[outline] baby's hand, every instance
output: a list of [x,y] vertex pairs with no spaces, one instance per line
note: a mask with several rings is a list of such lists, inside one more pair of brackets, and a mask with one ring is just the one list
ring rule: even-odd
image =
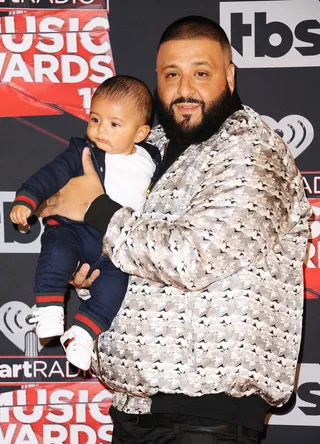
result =
[[23,205],[17,205],[12,208],[10,215],[11,221],[16,224],[20,224],[23,226],[28,226],[27,219],[31,214],[31,210],[27,207]]

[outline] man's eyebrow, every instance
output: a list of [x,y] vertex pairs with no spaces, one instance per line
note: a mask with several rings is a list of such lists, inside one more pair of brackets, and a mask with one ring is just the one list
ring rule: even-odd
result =
[[[196,61],[191,64],[194,66],[200,66],[204,65],[210,67],[211,69],[212,65],[209,62],[204,60],[199,60],[201,61]],[[174,69],[179,68],[179,65],[175,64],[168,64],[170,65],[166,65],[162,68],[165,70],[166,69]]]
[[174,64],[168,64],[170,65],[166,65],[162,68],[165,69],[173,69],[178,68],[178,65]]

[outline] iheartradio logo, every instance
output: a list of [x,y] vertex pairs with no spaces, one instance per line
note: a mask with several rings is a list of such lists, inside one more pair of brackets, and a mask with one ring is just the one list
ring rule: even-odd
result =
[[41,350],[43,346],[38,339],[34,330],[35,326],[28,323],[28,317],[37,306],[31,307],[20,301],[10,301],[2,306],[0,309],[0,331],[17,347],[29,357],[37,356],[39,351]]
[[[85,379],[91,379],[93,375],[91,371],[85,372],[72,366],[63,356],[47,355],[39,356],[40,350],[50,342],[52,338],[42,339],[40,342],[35,332],[35,325],[28,322],[29,317],[37,306],[30,307],[22,301],[11,301],[4,304],[0,309],[0,330],[8,340],[22,351],[23,355],[9,355],[11,356],[0,355],[0,393],[2,384],[9,386],[14,385],[23,388],[27,388],[32,387],[40,383],[49,383],[66,382],[80,377],[82,381]],[[0,429],[0,443],[2,443],[1,436],[1,426]]]
[[[39,352],[52,338],[45,339],[40,342],[35,332],[35,325],[28,322],[29,317],[35,309],[35,305],[31,308],[23,302],[19,301],[10,301],[0,307],[0,331],[17,347],[24,353],[24,360],[18,359],[18,362],[11,362],[12,356],[2,357],[6,360],[0,364],[0,377],[2,382],[7,382],[12,379],[18,379],[22,387],[32,387],[37,382],[41,381],[44,371],[47,367],[47,363],[39,361]],[[75,375],[68,374],[68,376],[74,377]]]
[[[26,358],[36,358],[39,352],[48,341],[40,342],[34,330],[35,326],[28,323],[28,318],[36,307],[37,306],[31,307],[20,301],[10,301],[2,306],[0,309],[0,331],[17,347],[23,352]],[[34,377],[34,381],[38,380]],[[30,378],[27,379],[30,383]]]
[[281,119],[279,122],[268,116],[261,116],[265,123],[273,129],[285,142],[289,148],[294,158],[296,158],[304,152],[309,146],[312,142],[314,137],[314,130],[312,125],[309,120],[304,117],[300,115],[289,115]]

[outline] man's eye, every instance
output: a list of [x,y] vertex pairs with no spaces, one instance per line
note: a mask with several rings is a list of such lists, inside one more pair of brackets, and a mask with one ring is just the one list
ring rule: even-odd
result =
[[173,72],[169,72],[171,73],[167,73],[166,76],[168,78],[173,78],[177,76],[177,73]]
[[200,77],[205,77],[209,75],[205,72],[197,72],[196,75]]

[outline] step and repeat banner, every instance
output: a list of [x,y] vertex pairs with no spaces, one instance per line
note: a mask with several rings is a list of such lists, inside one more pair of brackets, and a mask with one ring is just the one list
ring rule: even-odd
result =
[[[71,136],[84,136],[92,92],[103,80],[117,73],[133,75],[145,81],[151,89],[155,89],[155,60],[158,41],[165,27],[177,18],[189,15],[203,15],[219,22],[230,39],[237,71],[238,90],[243,102],[257,110],[268,124],[278,132],[288,145],[303,175],[306,193],[313,207],[308,254],[305,261],[305,306],[304,331],[295,391],[289,402],[281,409],[274,409],[266,421],[266,433],[263,444],[318,444],[320,440],[320,250],[320,119],[319,115],[320,43],[320,0],[225,1],[205,0],[164,0],[160,2],[151,0],[86,0],[0,0],[0,251],[1,283],[0,314],[0,444],[42,443],[47,444],[73,443],[90,444],[111,442],[112,424],[108,411],[112,396],[90,372],[79,371],[67,363],[57,338],[40,342],[26,319],[34,307],[33,282],[42,229],[41,220],[33,218],[29,232],[20,230],[10,222],[9,215],[16,188],[35,171],[65,149]],[[76,294],[71,288],[68,295],[66,314],[68,327],[80,303]]]

